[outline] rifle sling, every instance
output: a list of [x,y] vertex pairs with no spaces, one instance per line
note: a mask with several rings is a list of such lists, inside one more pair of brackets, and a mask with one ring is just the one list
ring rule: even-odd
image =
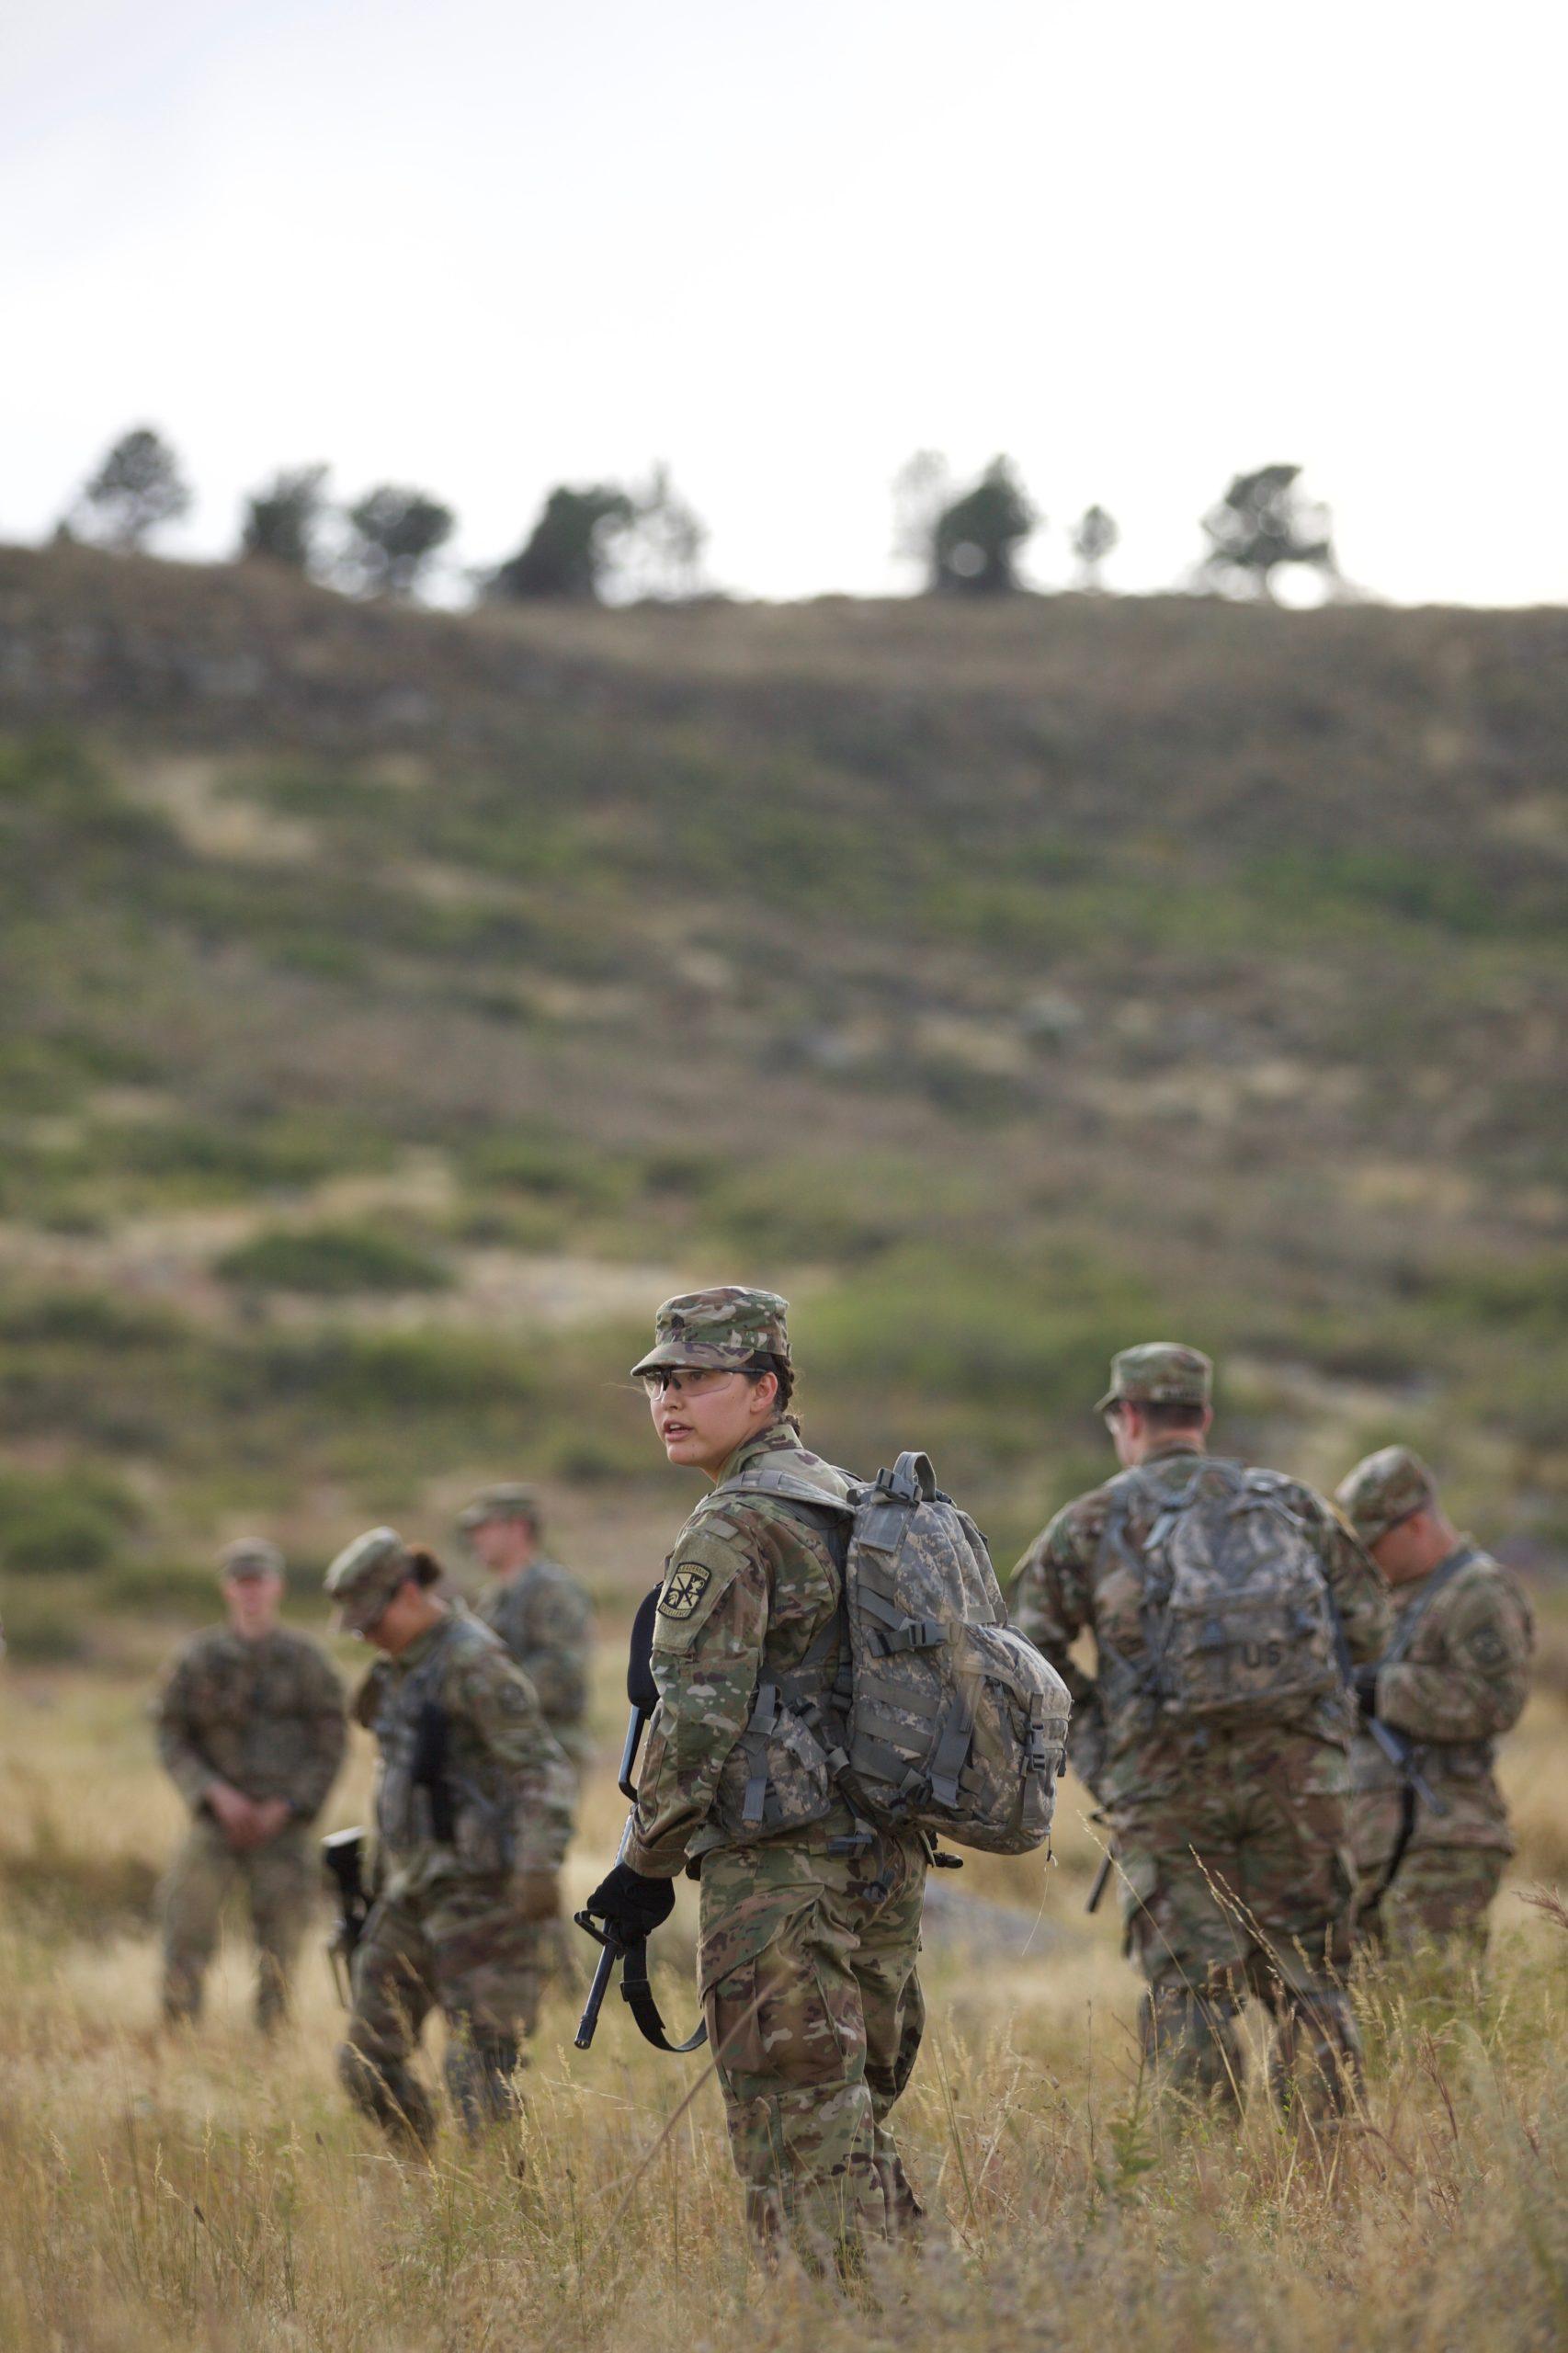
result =
[[706,2021],[700,2018],[695,2031],[683,2041],[671,2041],[650,1984],[646,1939],[641,1938],[621,1948],[622,1961],[621,1992],[644,2039],[656,2049],[674,2054],[687,2053],[703,2046],[708,2040]]

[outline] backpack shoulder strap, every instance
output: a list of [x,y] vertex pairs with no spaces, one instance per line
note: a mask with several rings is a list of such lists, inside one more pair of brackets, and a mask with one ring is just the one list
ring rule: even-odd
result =
[[716,1485],[707,1502],[724,1495],[757,1493],[824,1509],[842,1517],[853,1518],[858,1506],[853,1496],[845,1496],[800,1474],[762,1463],[749,1468]]
[[1415,1635],[1439,1593],[1478,1557],[1476,1548],[1464,1545],[1429,1574],[1425,1589],[1412,1603],[1402,1618],[1381,1663],[1384,1665],[1398,1664],[1406,1657]]

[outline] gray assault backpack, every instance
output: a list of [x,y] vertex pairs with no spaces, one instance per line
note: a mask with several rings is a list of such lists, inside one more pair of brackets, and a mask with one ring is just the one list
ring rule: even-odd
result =
[[767,1493],[847,1522],[837,1678],[808,1710],[824,1744],[829,1776],[858,1816],[911,1828],[985,1851],[1017,1855],[1038,1847],[1050,1834],[1057,1778],[1062,1770],[1070,1703],[1065,1685],[1028,1641],[1007,1622],[1003,1597],[984,1542],[971,1519],[939,1491],[925,1454],[906,1451],[871,1484],[842,1497],[800,1475],[761,1462],[714,1491]]
[[[1325,1694],[1343,1680],[1339,1625],[1314,1534],[1291,1506],[1286,1483],[1274,1473],[1210,1458],[1183,1491],[1162,1493],[1157,1467],[1128,1474],[1112,1506],[1103,1540],[1107,1547],[1138,1562],[1144,1581],[1145,1688],[1166,1717],[1243,1723],[1267,1719],[1292,1704]],[[1127,1529],[1131,1506],[1140,1496],[1158,1508],[1148,1536],[1134,1545]]]

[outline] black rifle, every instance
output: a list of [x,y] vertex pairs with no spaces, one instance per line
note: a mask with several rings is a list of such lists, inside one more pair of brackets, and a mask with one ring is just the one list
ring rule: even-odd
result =
[[[665,2052],[686,2052],[700,2047],[708,2039],[704,2021],[684,2042],[670,2042],[649,1983],[645,1938],[624,1943],[608,1925],[601,1928],[588,1911],[576,1912],[574,1921],[603,1948],[574,2040],[577,2050],[590,2048],[617,1961],[622,1961],[622,1993],[644,2038]],[[636,1784],[633,1777],[642,1734],[659,1702],[652,1665],[654,1620],[663,1587],[655,1585],[639,1607],[631,1632],[627,1679],[630,1715],[618,1780],[620,1790],[633,1807],[622,1835],[617,1859],[623,1859],[635,1820]]]
[[1449,1810],[1448,1802],[1432,1789],[1415,1761],[1415,1744],[1369,1712],[1362,1719],[1364,1728],[1402,1777],[1400,1824],[1393,1849],[1375,1892],[1359,1905],[1359,1918],[1370,1928],[1381,1904],[1398,1874],[1414,1835],[1418,1799],[1437,1817],[1446,1816]]
[[1115,1865],[1114,1851],[1108,1847],[1102,1859],[1085,1905],[1085,1914],[1092,1915],[1096,1913],[1104,1895]]
[[426,1699],[420,1710],[410,1771],[411,1786],[426,1790],[429,1802],[431,1836],[438,1845],[451,1845],[454,1832],[454,1813],[447,1772],[449,1721],[446,1710],[435,1699]]
[[351,1964],[374,1902],[364,1883],[363,1866],[366,1835],[362,1828],[355,1827],[330,1834],[322,1840],[323,1860],[337,1898],[339,1920],[328,1947],[335,1980],[344,2006],[350,2003]]

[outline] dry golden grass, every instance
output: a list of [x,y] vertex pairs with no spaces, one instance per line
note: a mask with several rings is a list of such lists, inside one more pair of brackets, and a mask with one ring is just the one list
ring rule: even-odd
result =
[[[116,1671],[14,1674],[6,1697],[0,1804],[0,2343],[11,2353],[503,2353],[509,2347],[773,2347],[979,2345],[1339,2347],[1548,2347],[1568,2328],[1568,2097],[1563,2062],[1568,1958],[1562,1916],[1519,1899],[1560,1872],[1568,1705],[1555,1689],[1538,1697],[1509,1756],[1525,1847],[1502,1905],[1491,1987],[1446,2001],[1418,1982],[1362,1986],[1372,2080],[1365,2116],[1327,2146],[1294,2135],[1254,2101],[1240,2129],[1153,2110],[1141,2090],[1130,2029],[1137,1994],[1108,1915],[1082,1917],[1095,1844],[1074,1784],[1064,1790],[1057,1868],[1034,1859],[968,1869],[957,1888],[1006,1905],[1023,1935],[934,1943],[926,1958],[931,2030],[901,2122],[911,2168],[933,2215],[925,2252],[887,2265],[854,2310],[815,2284],[762,2275],[746,2258],[717,2096],[701,2064],[648,2052],[613,2001],[591,2055],[571,2050],[575,2004],[563,1990],[546,2006],[519,2131],[474,2154],[450,2135],[432,2169],[394,2164],[345,2109],[331,2069],[337,2013],[324,1959],[308,1956],[294,2030],[270,2049],[248,2027],[245,1957],[230,1948],[200,2033],[168,2039],[156,2027],[156,1953],[144,1915],[149,1876],[177,1830],[178,1808],[153,1766],[142,1707],[150,1634]],[[572,1874],[580,1893],[612,1849],[620,1816],[608,1769],[617,1661],[607,1650],[597,1718],[606,1740]],[[668,1946],[667,2006],[689,2015],[690,1896],[685,1893]],[[368,1758],[360,1748],[332,1816],[352,1820],[363,1802]]]

